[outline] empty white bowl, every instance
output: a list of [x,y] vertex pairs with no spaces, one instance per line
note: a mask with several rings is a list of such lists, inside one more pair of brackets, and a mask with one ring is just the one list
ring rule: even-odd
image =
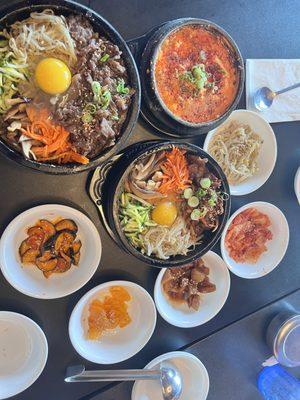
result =
[[[20,214],[8,225],[3,234],[0,241],[0,264],[3,275],[12,286],[19,291],[29,296],[44,299],[50,299],[62,297],[70,294],[79,289],[87,283],[96,271],[100,263],[102,247],[99,234],[95,226],[89,218],[79,211],[73,208],[57,204],[51,204],[49,205],[43,205],[32,208]],[[78,230],[77,237],[81,240],[82,244],[80,261],[78,266],[72,266],[70,270],[62,274],[53,274],[47,280],[37,267],[33,265],[22,266],[19,254],[19,247],[21,243],[27,236],[26,231],[28,227],[32,226],[40,219],[44,219],[53,220],[59,217],[73,219],[78,226]]]
[[[234,274],[240,277],[249,279],[258,278],[266,275],[278,266],[285,254],[288,246],[289,238],[289,228],[288,223],[283,213],[274,205],[266,202],[252,202],[240,208],[231,216],[226,225],[222,234],[221,241],[221,248],[222,256],[228,267]],[[240,213],[249,208],[254,208],[270,217],[271,225],[269,228],[274,238],[266,242],[267,251],[263,252],[256,264],[244,263],[236,263],[229,255],[225,246],[225,241],[226,233],[233,219]]]
[[213,318],[222,308],[225,303],[229,293],[230,285],[230,275],[226,265],[220,256],[210,250],[202,258],[205,264],[210,269],[209,277],[210,281],[216,285],[216,291],[211,293],[201,294],[200,306],[198,311],[191,309],[185,304],[175,307],[166,297],[163,292],[161,282],[166,269],[161,270],[156,280],[154,294],[155,301],[157,309],[161,316],[170,324],[178,327],[187,328],[195,327],[204,324]]
[[203,149],[208,152],[209,143],[216,132],[220,130],[231,121],[235,120],[243,124],[249,125],[255,133],[256,132],[260,136],[263,141],[257,161],[259,170],[255,175],[241,183],[234,185],[230,185],[230,191],[231,195],[244,195],[253,192],[261,187],[269,178],[274,168],[277,157],[277,144],[274,132],[270,124],[265,119],[255,112],[247,110],[234,110],[227,120],[221,125],[207,134],[204,144]]
[[17,313],[2,311],[0,313],[0,342],[1,346],[0,351],[0,399],[5,399],[15,395],[25,390],[35,382],[44,369],[47,360],[48,352],[48,347],[46,338],[40,327],[33,321],[27,317]]
[[[77,352],[86,359],[92,362],[100,364],[114,364],[125,360],[131,357],[137,353],[144,347],[151,337],[154,331],[156,323],[156,310],[154,302],[148,292],[140,286],[132,282],[126,281],[111,281],[97,286],[84,295],[75,307],[71,315],[69,323],[69,333],[72,344]],[[88,311],[90,302],[94,299],[98,297],[100,292],[108,292],[108,289],[113,286],[121,286],[125,288],[131,296],[131,300],[128,305],[128,312],[132,320],[130,324],[123,328],[118,328],[114,333],[108,334],[104,333],[100,340],[89,340],[86,338]]]
[[[182,392],[179,400],[206,400],[209,390],[209,377],[206,368],[200,360],[192,354],[181,351],[176,351],[174,352],[166,353],[156,358],[146,365],[145,369],[152,369],[159,368],[160,365],[164,365],[172,368],[172,366],[176,368],[180,375],[182,380]],[[133,400],[163,400],[163,398],[159,381],[148,381],[136,381],[133,387],[131,398]]]

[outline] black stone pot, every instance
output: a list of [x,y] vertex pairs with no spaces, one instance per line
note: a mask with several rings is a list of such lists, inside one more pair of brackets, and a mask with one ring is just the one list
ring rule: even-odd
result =
[[34,11],[42,11],[47,8],[53,9],[55,13],[63,15],[68,15],[72,13],[81,14],[88,18],[96,31],[107,37],[121,49],[128,73],[129,83],[135,91],[130,108],[119,138],[114,146],[105,150],[98,156],[90,160],[89,164],[85,165],[74,164],[58,165],[47,163],[38,162],[33,160],[26,159],[23,155],[12,148],[2,140],[0,139],[0,152],[18,164],[51,174],[72,174],[95,168],[103,162],[119,152],[124,146],[137,120],[140,108],[140,101],[141,93],[139,76],[135,62],[129,49],[125,41],[109,22],[92,10],[84,6],[69,0],[20,0],[11,2],[7,7],[0,9],[0,29],[7,27],[16,21],[25,19]]
[[[147,43],[139,59],[140,74],[142,87],[143,102],[146,104],[142,108],[142,114],[148,120],[155,121],[151,123],[158,128],[157,129],[166,134],[178,137],[195,137],[201,134],[204,134],[220,125],[224,121],[228,118],[231,113],[237,106],[242,94],[244,86],[245,75],[243,58],[239,49],[232,37],[222,28],[216,24],[210,21],[196,18],[183,18],[169,21],[146,35],[136,39],[132,39],[129,43],[130,48],[140,47],[147,38]],[[166,106],[160,97],[156,87],[154,72],[156,58],[161,45],[168,35],[185,25],[196,25],[202,26],[214,34],[221,37],[224,44],[232,54],[238,73],[238,86],[235,98],[229,108],[218,118],[214,120],[197,124],[188,122],[174,115]]]
[[167,260],[163,260],[143,254],[132,246],[125,236],[120,226],[118,215],[118,201],[123,188],[123,179],[126,174],[133,163],[145,156],[161,150],[171,149],[173,144],[196,155],[208,159],[208,169],[222,180],[221,190],[226,193],[230,194],[228,182],[221,168],[213,158],[202,149],[195,145],[175,140],[166,141],[160,140],[153,140],[136,143],[124,149],[121,155],[97,168],[92,179],[90,189],[90,194],[99,209],[105,226],[112,237],[120,247],[140,260],[152,266],[159,267],[175,267],[194,261],[206,253],[218,242],[229,216],[231,203],[230,198],[224,203],[224,213],[220,218],[219,228],[214,232],[209,231],[205,232],[202,243],[198,245],[185,256],[181,255],[173,257]]

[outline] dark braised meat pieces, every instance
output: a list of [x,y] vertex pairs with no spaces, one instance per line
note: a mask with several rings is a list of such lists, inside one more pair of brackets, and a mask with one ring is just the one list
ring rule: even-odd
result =
[[215,291],[216,287],[209,279],[209,268],[205,266],[202,259],[200,259],[190,264],[188,264],[182,267],[167,269],[162,279],[162,286],[163,290],[169,299],[172,301],[180,303],[186,303],[189,308],[193,308],[194,310],[198,310],[200,306],[200,293],[209,293]]

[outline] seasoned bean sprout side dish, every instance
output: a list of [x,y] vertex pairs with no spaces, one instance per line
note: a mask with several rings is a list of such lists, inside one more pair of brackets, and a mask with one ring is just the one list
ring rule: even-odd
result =
[[258,163],[258,157],[263,141],[259,135],[253,131],[249,125],[239,123],[238,121],[233,120],[232,122],[228,123],[217,131],[212,138],[208,146],[208,152],[219,164],[222,168],[230,184],[235,185],[245,181],[259,172]]
[[228,195],[221,191],[221,180],[208,170],[207,160],[174,146],[170,150],[158,151],[135,162],[125,177],[123,190],[119,200],[119,216],[121,227],[130,244],[148,256],[152,256],[165,260],[177,255],[185,255],[200,242],[205,231],[215,231],[219,224],[219,217],[224,211],[224,201]]
[[42,162],[63,163],[72,162],[86,164],[105,149],[114,145],[119,136],[128,111],[134,91],[128,84],[128,77],[120,49],[108,39],[96,33],[90,23],[85,17],[77,15],[64,16],[55,14],[51,9],[41,12],[34,12],[25,20],[16,22],[8,28],[0,32],[0,111],[1,137],[12,147],[23,153],[25,157]]

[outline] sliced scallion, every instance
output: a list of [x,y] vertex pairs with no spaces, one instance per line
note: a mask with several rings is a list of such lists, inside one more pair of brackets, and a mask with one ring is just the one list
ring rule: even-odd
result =
[[200,181],[200,185],[203,189],[207,189],[211,186],[211,182],[210,178],[202,178]]
[[100,59],[100,62],[104,63],[105,62],[109,59],[110,55],[109,57],[109,54],[105,53]]
[[186,199],[188,199],[192,197],[193,196],[193,192],[192,188],[187,188],[184,190],[183,197]]
[[188,205],[193,208],[197,207],[199,204],[199,199],[195,196],[193,196],[189,198],[188,201]]

